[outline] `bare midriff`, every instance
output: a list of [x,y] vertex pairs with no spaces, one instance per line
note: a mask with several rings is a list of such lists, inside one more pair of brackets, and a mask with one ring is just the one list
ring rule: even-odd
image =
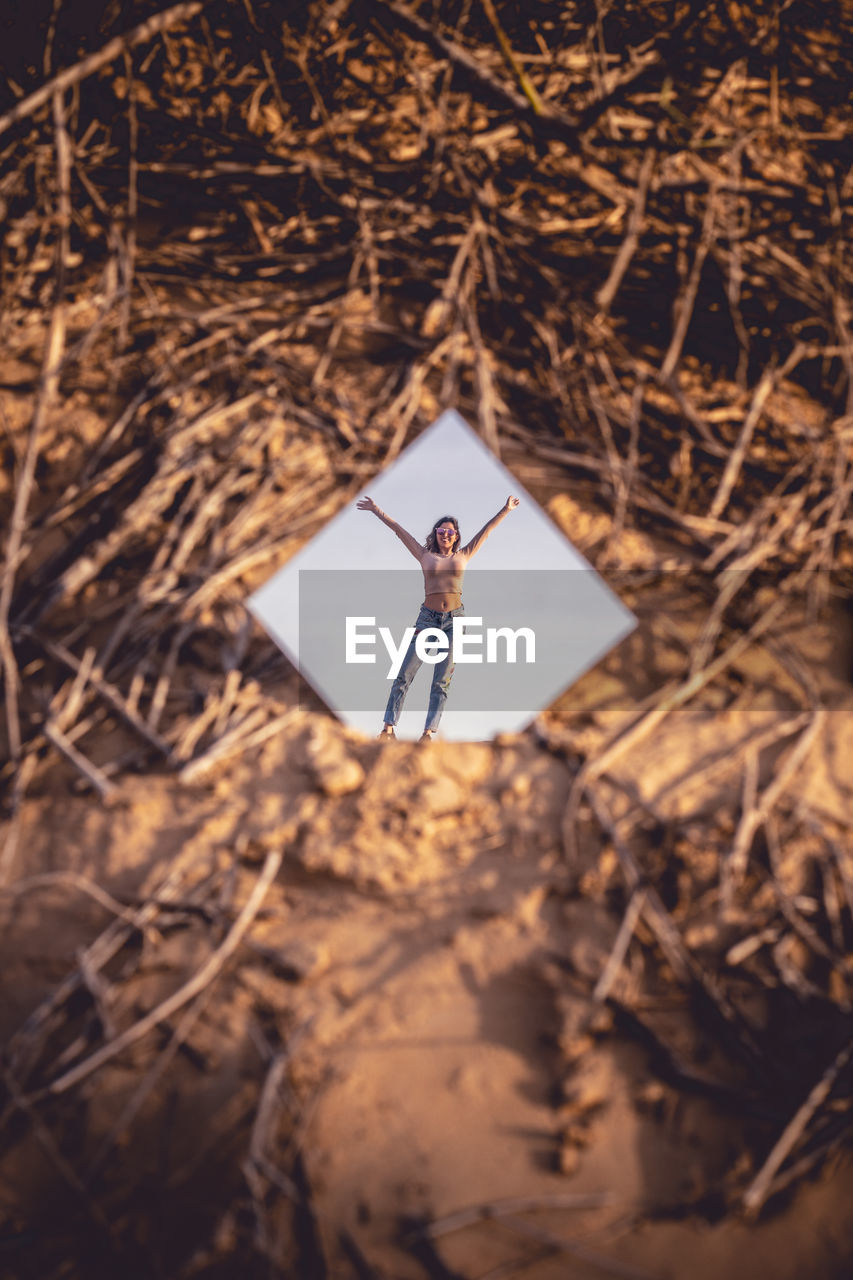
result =
[[425,607],[437,612],[448,612],[461,607],[461,592],[453,593],[432,593],[425,596],[424,603]]

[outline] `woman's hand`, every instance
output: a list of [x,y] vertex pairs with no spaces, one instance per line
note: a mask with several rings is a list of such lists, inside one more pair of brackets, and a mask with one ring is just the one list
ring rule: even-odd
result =
[[518,507],[520,502],[519,498],[514,496],[509,496],[506,501],[505,508],[507,511],[511,511]]
[[380,509],[373,499],[367,496],[359,500],[356,505],[359,510],[369,511],[375,514],[379,514]]

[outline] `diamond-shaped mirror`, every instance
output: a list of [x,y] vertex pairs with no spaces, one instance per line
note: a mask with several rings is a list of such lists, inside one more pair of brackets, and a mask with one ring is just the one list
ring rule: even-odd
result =
[[[399,710],[396,731],[400,738],[419,738],[438,697],[430,704],[434,673],[445,674],[453,663],[437,735],[450,740],[486,740],[498,733],[520,731],[637,625],[634,617],[512,475],[455,411],[446,411],[363,490],[385,514],[413,539],[409,545],[373,512],[350,504],[248,600],[249,608],[326,704],[344,723],[371,736],[380,732],[397,672],[417,669]],[[518,506],[504,513],[463,567],[461,611],[454,593],[431,594],[432,615],[420,613],[426,586],[458,587],[458,576],[425,578],[424,569],[441,569],[434,556],[419,563],[415,553],[449,514],[457,519],[462,548],[503,509],[509,495],[520,498]]]

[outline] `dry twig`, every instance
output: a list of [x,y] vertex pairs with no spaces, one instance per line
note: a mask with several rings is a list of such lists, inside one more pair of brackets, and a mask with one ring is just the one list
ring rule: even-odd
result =
[[45,1091],[52,1095],[64,1093],[143,1037],[198,995],[216,979],[230,957],[235,952],[262,905],[264,899],[281,865],[283,855],[280,850],[273,850],[268,853],[261,871],[246,902],[225,939],[196,974],[169,997],[113,1040],[49,1083]]

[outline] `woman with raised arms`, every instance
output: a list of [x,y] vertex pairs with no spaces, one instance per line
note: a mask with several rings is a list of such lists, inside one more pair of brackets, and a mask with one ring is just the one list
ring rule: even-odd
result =
[[453,619],[464,615],[461,592],[463,575],[469,561],[500,521],[519,505],[519,498],[510,496],[504,505],[465,546],[460,546],[461,540],[457,518],[446,515],[436,522],[423,545],[378,507],[371,498],[365,497],[357,503],[358,509],[372,512],[393,531],[420,564],[424,576],[425,596],[415,624],[415,631],[389,694],[380,738],[396,737],[395,730],[407,692],[422,661],[416,650],[417,634],[427,629],[442,631],[449,637],[449,646],[445,657],[434,664],[431,689],[425,727],[421,741],[431,740],[440,722],[454,668],[452,641]]

